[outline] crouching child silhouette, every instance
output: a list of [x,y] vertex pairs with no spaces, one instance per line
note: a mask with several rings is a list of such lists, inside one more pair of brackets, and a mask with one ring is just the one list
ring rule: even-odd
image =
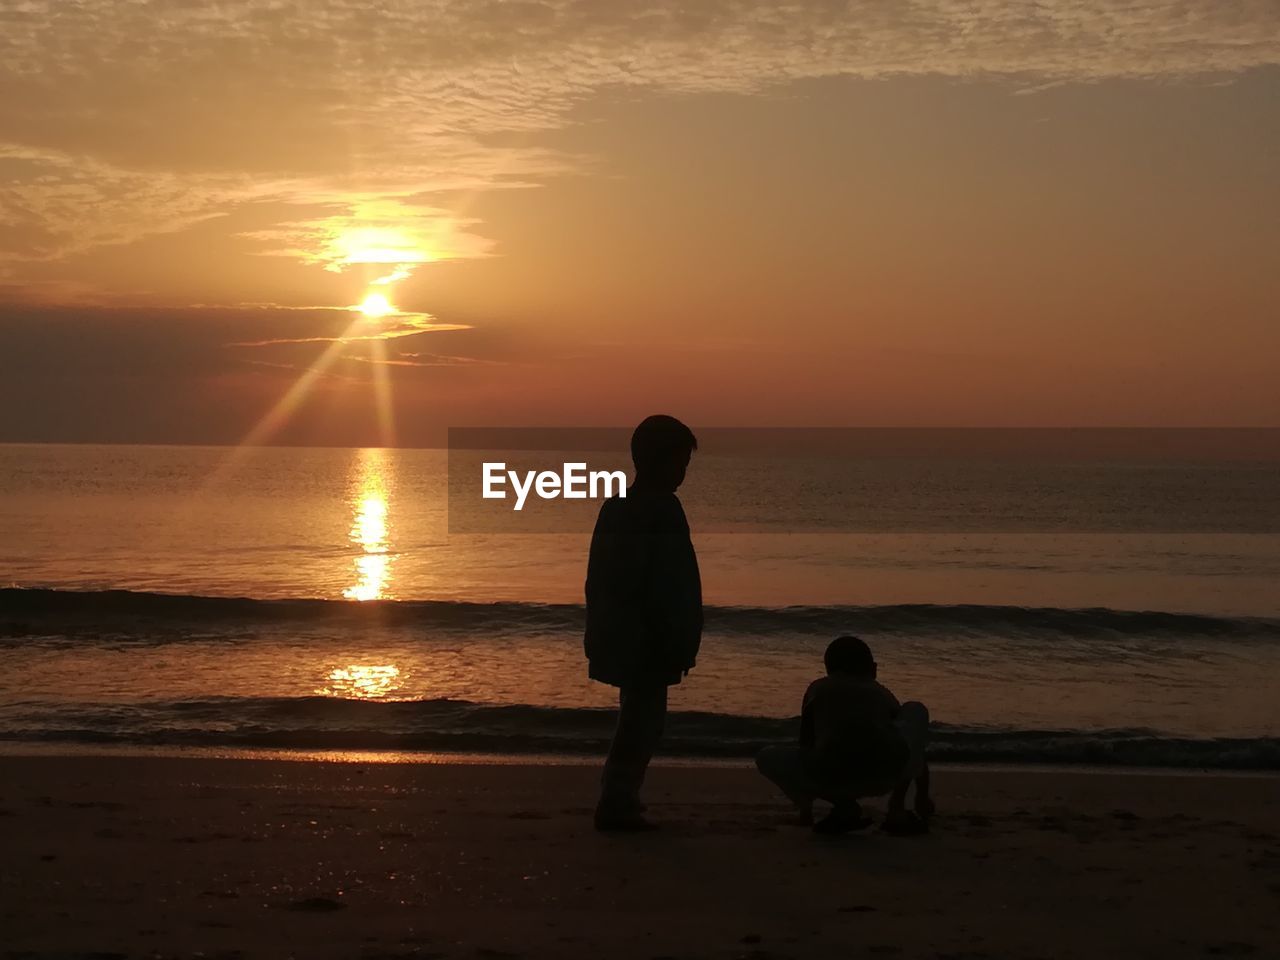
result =
[[[889,794],[888,812],[882,829],[892,834],[906,835],[924,832],[934,810],[924,752],[928,737],[929,716],[925,705],[913,701],[901,705],[893,694],[876,680],[877,666],[869,648],[859,637],[841,636],[828,645],[824,658],[827,675],[811,683],[803,697],[800,745],[765,747],[756,758],[757,768],[798,807],[803,822],[812,824],[814,800],[821,799],[833,804],[830,813],[812,827],[817,833],[838,834],[868,826],[871,821],[863,816],[859,799]],[[914,811],[905,810],[906,795],[913,781],[915,785]]]
[[612,498],[602,503],[591,543],[586,582],[586,622],[584,643],[591,679],[619,688],[618,722],[604,767],[594,826],[601,831],[636,831],[654,827],[644,816],[639,794],[650,761],[663,732],[669,686],[679,683],[696,662],[702,627],[702,605],[699,569],[684,511],[676,494],[698,443],[688,426],[669,416],[651,416],[635,429],[630,444],[636,475],[625,496]]

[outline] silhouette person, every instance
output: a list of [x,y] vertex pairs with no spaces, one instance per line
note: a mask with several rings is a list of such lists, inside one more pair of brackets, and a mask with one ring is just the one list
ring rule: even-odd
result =
[[617,726],[606,758],[594,821],[600,831],[636,831],[654,828],[643,816],[640,791],[650,760],[664,730],[669,685],[678,684],[696,662],[702,627],[701,581],[684,509],[676,495],[698,442],[690,429],[672,416],[654,415],[641,422],[630,439],[635,476],[624,497],[613,497],[602,504],[591,543],[586,582],[586,623],[584,643],[590,678],[619,688]]
[[[877,666],[869,647],[858,637],[841,636],[830,643],[823,658],[828,675],[812,682],[803,697],[800,745],[765,747],[756,758],[757,768],[798,807],[802,821],[811,823],[815,798],[826,800],[834,806],[828,816],[813,826],[817,833],[838,834],[868,826],[871,821],[862,815],[859,798],[890,794],[884,831],[903,835],[924,832],[934,810],[924,752],[928,737],[929,711],[919,702],[899,703],[896,697],[876,680]],[[905,797],[913,780],[916,788],[913,811],[905,810]]]

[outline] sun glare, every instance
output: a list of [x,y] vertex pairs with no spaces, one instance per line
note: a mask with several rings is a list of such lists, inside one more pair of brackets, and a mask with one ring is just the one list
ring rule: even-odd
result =
[[375,319],[384,317],[396,311],[385,295],[377,293],[369,293],[357,308],[366,318]]
[[387,599],[395,556],[391,551],[389,515],[389,492],[392,463],[384,449],[362,449],[353,465],[357,473],[357,480],[352,490],[351,503],[353,518],[349,533],[350,543],[359,551],[353,558],[355,582],[342,592],[346,599],[361,601]]

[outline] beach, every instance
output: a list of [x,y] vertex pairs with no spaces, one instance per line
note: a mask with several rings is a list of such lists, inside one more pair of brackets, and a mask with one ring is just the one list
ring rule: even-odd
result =
[[831,841],[789,824],[786,805],[746,766],[657,766],[645,787],[651,816],[664,827],[651,835],[605,836],[590,829],[597,770],[589,764],[324,762],[308,760],[66,755],[0,757],[0,957],[718,958],[896,957],[909,958],[1037,958],[1273,956],[1280,929],[1280,777],[1078,770],[940,768],[934,775],[939,814],[928,837],[892,838],[874,830]]
[[1164,960],[1280,957],[1280,299],[1274,252],[1280,248],[1280,0],[652,2],[405,0],[0,0],[0,960]]

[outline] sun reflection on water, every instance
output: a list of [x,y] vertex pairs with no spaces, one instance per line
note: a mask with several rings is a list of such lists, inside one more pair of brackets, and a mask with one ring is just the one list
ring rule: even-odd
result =
[[327,685],[315,691],[318,695],[359,699],[376,699],[385,698],[395,693],[402,684],[401,671],[394,664],[351,664],[332,669],[327,678]]
[[388,490],[390,474],[389,453],[381,449],[360,450],[355,464],[352,501],[353,517],[348,539],[362,551],[353,558],[355,583],[343,590],[344,598],[362,601],[388,598],[392,564],[395,558],[390,549],[390,534]]

